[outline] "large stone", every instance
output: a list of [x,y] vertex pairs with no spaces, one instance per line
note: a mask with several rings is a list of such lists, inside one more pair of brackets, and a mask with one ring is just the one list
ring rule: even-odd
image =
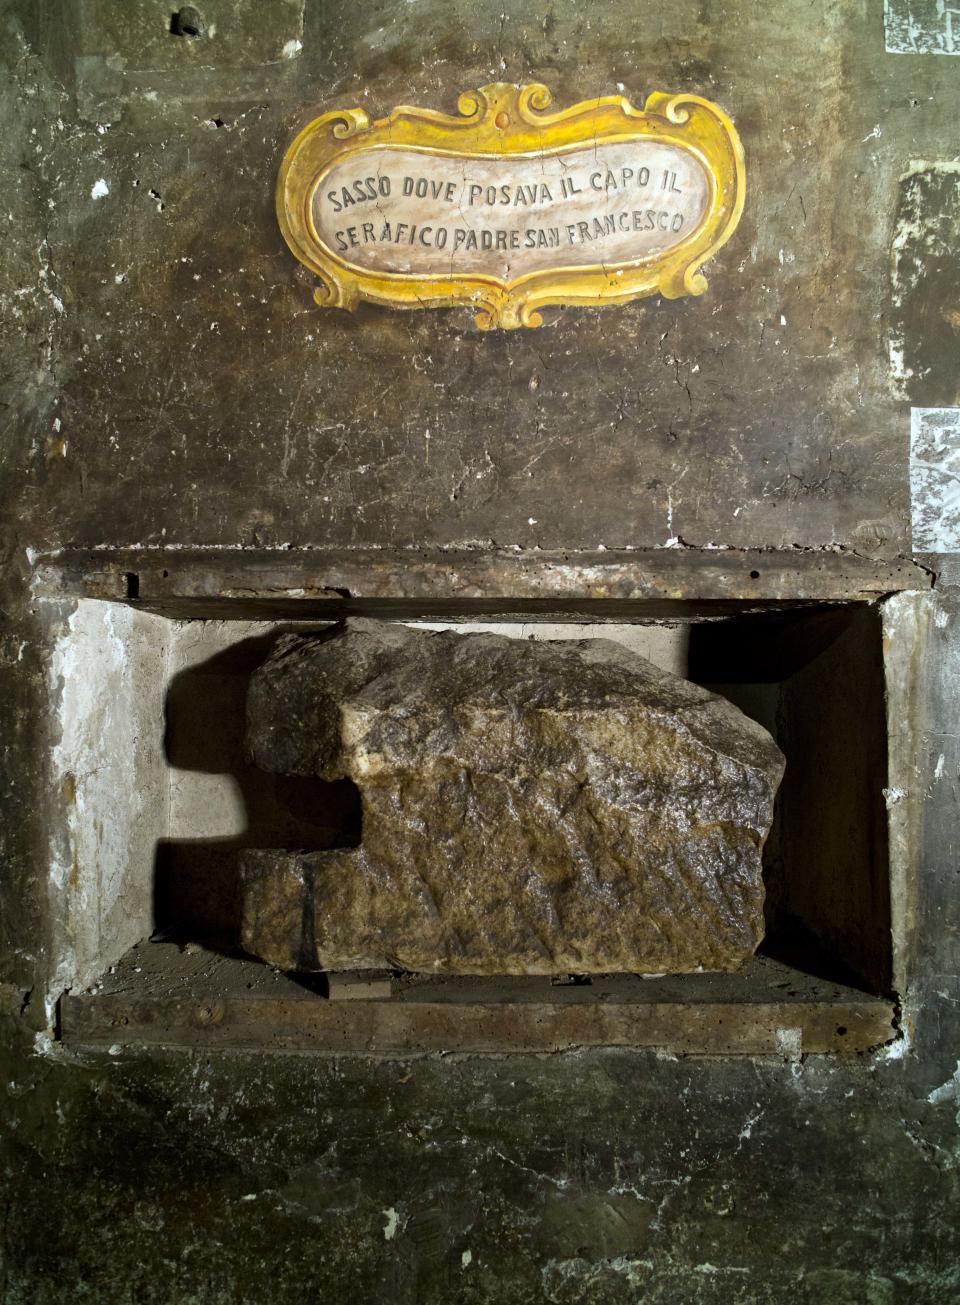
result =
[[250,682],[247,743],[253,761],[270,771],[356,781],[362,795],[363,820],[360,846],[320,852],[254,851],[243,853],[245,947],[282,968],[327,969],[386,967],[459,974],[716,970],[736,968],[753,953],[763,933],[761,855],[784,762],[770,735],[726,700],[662,670],[612,641],[530,642],[486,634],[434,633],[365,620],[352,620],[325,637],[288,637]]

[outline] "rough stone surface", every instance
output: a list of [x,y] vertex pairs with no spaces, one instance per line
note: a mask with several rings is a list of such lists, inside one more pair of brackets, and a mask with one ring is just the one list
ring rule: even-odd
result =
[[737,968],[754,950],[763,932],[761,850],[784,760],[768,733],[731,704],[607,640],[536,643],[489,634],[431,633],[369,620],[350,620],[328,637],[291,636],[253,677],[248,704],[248,744],[253,760],[269,770],[357,782],[364,803],[361,846],[307,854],[257,851],[244,854],[244,941],[249,950],[285,968],[326,969],[387,966],[455,973],[647,972]]

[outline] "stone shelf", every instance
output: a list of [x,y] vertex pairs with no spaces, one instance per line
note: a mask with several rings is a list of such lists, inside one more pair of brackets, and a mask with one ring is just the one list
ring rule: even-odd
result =
[[134,947],[92,991],[65,995],[60,1007],[61,1041],[73,1049],[106,1049],[126,1055],[146,1046],[374,1055],[405,1057],[436,1052],[470,1054],[548,1053],[584,1047],[657,1048],[676,1055],[767,1055],[791,1059],[818,1053],[848,1054],[870,1052],[898,1038],[894,1002],[800,972],[768,957],[757,956],[740,973],[647,977],[625,975],[593,976],[590,982],[561,982],[544,978],[438,978],[373,973],[308,977],[303,982],[248,958],[169,942],[144,942]]
[[491,549],[224,550],[152,549],[69,550],[39,557],[35,593],[48,598],[87,598],[128,602],[144,610],[175,618],[338,619],[350,613],[407,619],[436,613],[468,620],[482,614],[521,614],[527,621],[576,612],[592,620],[644,619],[722,617],[756,604],[788,607],[811,603],[870,602],[894,592],[929,589],[932,575],[904,557],[877,561],[846,550],[756,550],[673,548],[588,551]]

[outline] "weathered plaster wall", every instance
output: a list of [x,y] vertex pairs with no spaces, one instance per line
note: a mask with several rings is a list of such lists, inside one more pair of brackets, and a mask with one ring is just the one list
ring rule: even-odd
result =
[[[914,934],[900,962],[911,1040],[887,1058],[836,1062],[677,1061],[629,1052],[400,1062],[160,1053],[72,1057],[49,1047],[42,997],[57,963],[49,888],[51,826],[63,814],[44,760],[58,743],[43,652],[49,636],[30,596],[35,555],[62,546],[438,546],[466,542],[567,547],[693,545],[847,547],[875,557],[910,551],[909,404],[956,404],[956,334],[934,265],[950,247],[958,61],[933,54],[887,53],[881,0],[803,6],[712,2],[506,5],[474,0],[339,4],[292,0],[211,0],[200,6],[215,33],[197,47],[169,34],[170,6],[79,0],[60,5],[8,1],[0,13],[5,239],[0,242],[2,533],[0,961],[4,1007],[0,1301],[287,1302],[341,1297],[360,1302],[782,1302],[937,1305],[958,1296],[957,692],[959,591],[953,559],[930,558],[938,589],[910,619],[890,788],[902,788],[900,838],[917,874],[896,900]],[[281,149],[314,109],[354,100],[381,112],[404,100],[452,109],[458,90],[494,79],[548,81],[559,105],[613,90],[690,89],[719,100],[746,140],[750,193],[742,227],[710,268],[705,299],[560,313],[541,332],[482,336],[466,314],[320,314],[274,227],[271,187]],[[916,182],[915,160],[938,166]]]
[[[39,195],[38,249],[22,272],[24,298],[53,304],[56,399],[32,435],[30,485],[58,510],[36,512],[32,544],[446,544],[463,540],[549,547],[724,543],[747,546],[844,544],[870,554],[895,554],[909,543],[903,414],[889,366],[889,262],[899,177],[911,159],[940,157],[953,130],[952,61],[886,55],[879,2],[824,5],[802,15],[759,3],[726,8],[700,4],[515,7],[485,2],[310,5],[224,1],[205,7],[214,35],[197,42],[172,36],[163,6],[78,0],[64,11],[39,5],[26,21],[51,108],[24,144]],[[684,88],[716,98],[734,117],[747,149],[748,204],[737,235],[712,264],[707,298],[558,313],[544,330],[489,336],[475,330],[469,312],[321,314],[276,230],[271,191],[279,157],[295,130],[319,109],[356,101],[375,114],[407,101],[452,110],[459,90],[495,79],[548,82],[559,105],[621,89],[639,103],[652,88]]]
[[16,1101],[23,1134],[14,1157],[35,1179],[17,1184],[17,1216],[9,1228],[8,1299],[43,1304],[71,1299],[290,1305],[309,1300],[577,1305],[700,1302],[722,1305],[883,1305],[951,1301],[956,1295],[955,1230],[948,1216],[956,1190],[949,1139],[955,1102],[918,1096],[893,1109],[893,1086],[904,1081],[901,1064],[851,1071],[829,1064],[705,1063],[615,1052],[539,1058],[336,1063],[321,1059],[142,1056],[136,1064],[108,1056],[46,1073],[43,1086]]
[[61,796],[62,821],[51,822],[48,877],[49,913],[58,943],[49,958],[53,999],[66,988],[86,988],[138,940],[149,935],[153,926],[153,874],[156,843],[167,834],[170,784],[164,753],[163,697],[156,688],[164,683],[172,640],[169,623],[154,615],[109,603],[82,600],[59,624],[48,662],[48,704],[58,733],[48,762],[51,792]]

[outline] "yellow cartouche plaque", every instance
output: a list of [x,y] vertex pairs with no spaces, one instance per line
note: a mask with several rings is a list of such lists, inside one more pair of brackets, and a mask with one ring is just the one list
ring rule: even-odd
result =
[[641,112],[622,96],[600,97],[552,114],[547,111],[552,95],[541,83],[518,86],[496,83],[459,96],[459,118],[416,107],[399,107],[375,122],[359,107],[324,113],[299,133],[283,160],[277,187],[278,219],[292,253],[322,280],[314,296],[320,306],[352,309],[363,299],[401,309],[473,304],[480,328],[539,326],[544,305],[621,303],[658,292],[668,298],[702,294],[708,285],[699,268],[733,233],[743,208],[745,179],[742,147],[732,122],[716,105],[696,95],[652,93]]

